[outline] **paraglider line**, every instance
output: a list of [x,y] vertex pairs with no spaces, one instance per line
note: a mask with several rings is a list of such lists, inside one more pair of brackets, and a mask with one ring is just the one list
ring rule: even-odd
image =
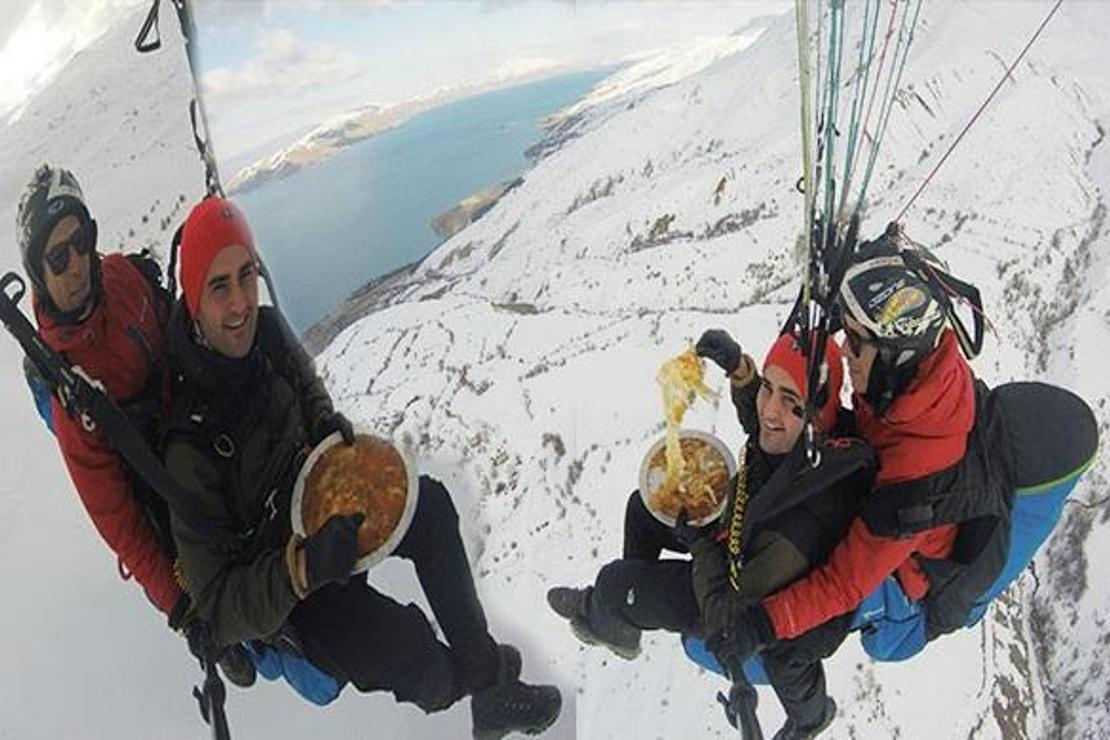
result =
[[1063,0],[1058,0],[1015,60],[1010,64],[1005,73],[988,96],[951,145],[894,220],[900,222],[919,196],[951,154],[955,148],[967,133],[990,103],[1017,66],[1063,3]]

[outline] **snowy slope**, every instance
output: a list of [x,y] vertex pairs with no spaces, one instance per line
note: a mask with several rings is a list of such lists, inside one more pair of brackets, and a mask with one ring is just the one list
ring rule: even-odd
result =
[[[623,664],[581,647],[542,603],[548,584],[584,582],[619,551],[620,517],[643,452],[662,429],[654,369],[707,327],[727,327],[756,355],[769,343],[796,290],[790,250],[800,218],[793,24],[784,17],[747,50],[654,92],[635,91],[583,112],[579,137],[552,151],[497,207],[425,260],[414,283],[376,313],[342,333],[320,359],[340,408],[411,441],[425,471],[441,476],[456,492],[463,528],[497,636],[522,645],[527,678],[556,681],[564,689],[565,711],[550,738],[733,737],[712,697],[722,683],[689,665],[670,636],[649,636],[641,659]],[[1102,144],[1110,103],[1102,38],[1110,10],[1099,3],[1069,3],[910,215],[910,235],[939,249],[960,275],[978,282],[998,331],[975,368],[987,381],[1038,377],[1076,389],[1095,405],[1105,428],[1107,391],[1099,376],[1110,337],[1105,194],[1110,187],[1110,155]],[[5,608],[0,610],[0,738],[191,738],[204,736],[188,691],[197,671],[134,586],[122,583],[76,499],[52,441],[37,420],[22,384],[14,342],[0,338],[0,456],[0,580],[6,584]],[[1105,464],[1101,460],[1074,496],[1090,505],[1072,504],[1048,552],[977,630],[946,638],[909,665],[872,666],[851,640],[830,665],[830,688],[844,710],[828,737],[1103,737],[1110,734],[1107,628],[1110,549]],[[202,181],[183,104],[188,86],[181,51],[171,40],[153,57],[136,57],[129,44],[141,17],[126,20],[71,64],[13,128],[0,129],[0,227],[12,224],[17,190],[40,160],[65,161],[81,176],[107,245],[164,244],[184,205],[199,196]],[[926,173],[1046,11],[1042,3],[927,5],[878,174],[870,230],[880,229]],[[327,711],[310,708],[281,686],[263,685],[249,692],[231,691],[229,710],[236,737],[466,737],[466,705],[436,716],[351,691]],[[727,402],[693,411],[691,422],[739,445],[740,433]],[[414,598],[411,567],[391,563],[371,576],[401,600]],[[764,694],[760,712],[769,731],[782,720],[773,696]],[[0,254],[4,269],[19,265],[11,248]]]
[[[583,649],[542,603],[548,585],[585,582],[619,551],[622,510],[643,453],[663,426],[654,369],[708,327],[726,327],[757,355],[768,345],[794,297],[797,283],[790,252],[800,220],[794,30],[791,17],[777,19],[753,46],[671,86],[610,101],[583,116],[582,134],[553,149],[486,217],[453,237],[425,260],[407,288],[392,293],[381,310],[342,333],[319,359],[338,404],[354,416],[410,441],[425,466],[464,488],[479,540],[480,587],[510,631],[526,636],[527,655],[574,695],[579,738],[729,736],[712,696],[721,683],[685,662],[673,637],[651,636],[640,661],[617,664],[600,651]],[[997,332],[974,367],[989,382],[1036,377],[1077,390],[1095,406],[1105,427],[1107,389],[1098,376],[1108,354],[1106,196],[1110,167],[1102,132],[1110,115],[1106,52],[1098,34],[1110,19],[1104,3],[1068,4],[906,220],[911,237],[936,246],[958,274],[979,284]],[[908,665],[870,665],[853,640],[831,662],[830,687],[844,709],[829,737],[1103,737],[1110,733],[1107,620],[1108,507],[1105,502],[1106,463],[1102,459],[1076,492],[1052,545],[1036,564],[1039,582],[1025,575],[978,629],[947,637]],[[928,4],[883,149],[866,230],[872,234],[899,210],[1048,10],[1045,3]],[[736,446],[742,441],[731,409],[724,403],[694,411],[691,426],[711,429]],[[782,721],[776,701],[765,693],[760,713],[771,731]]]

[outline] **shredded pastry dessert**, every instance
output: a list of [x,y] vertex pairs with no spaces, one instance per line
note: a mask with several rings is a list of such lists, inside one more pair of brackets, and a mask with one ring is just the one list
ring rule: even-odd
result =
[[681,438],[680,430],[683,417],[697,396],[710,399],[716,396],[704,383],[704,367],[692,347],[661,366],[657,378],[662,389],[666,426],[666,445],[649,463],[649,479],[658,479],[657,472],[665,467],[665,477],[659,486],[650,491],[650,504],[654,509],[671,517],[676,516],[681,508],[686,508],[692,520],[711,513],[719,502],[729,475],[726,462],[710,444],[695,438]]
[[330,517],[337,514],[364,513],[366,517],[358,532],[360,557],[367,555],[380,547],[398,525],[405,507],[407,482],[405,464],[395,448],[385,440],[359,434],[354,445],[340,444],[330,448],[318,459],[307,476],[302,503],[302,515],[306,533],[310,535],[319,530]]

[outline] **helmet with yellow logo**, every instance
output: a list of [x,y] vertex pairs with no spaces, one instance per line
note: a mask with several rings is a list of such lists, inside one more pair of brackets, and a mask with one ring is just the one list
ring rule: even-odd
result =
[[908,265],[906,257],[889,236],[885,235],[876,240],[863,244],[841,282],[838,301],[843,325],[848,332],[877,347],[878,353],[869,378],[869,389],[859,389],[878,410],[883,411],[910,382],[919,363],[939,345],[947,318],[944,296],[938,296],[930,280],[916,268],[921,258]]
[[939,342],[946,318],[944,307],[925,278],[909,266],[901,252],[886,236],[862,246],[853,264],[845,273],[840,290],[841,313],[866,331],[869,339],[881,346],[888,346],[895,350],[895,365],[916,362],[933,350]]

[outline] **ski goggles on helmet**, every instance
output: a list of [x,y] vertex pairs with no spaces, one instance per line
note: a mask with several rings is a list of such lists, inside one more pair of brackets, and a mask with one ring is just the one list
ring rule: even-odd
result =
[[60,277],[69,267],[71,251],[79,256],[86,256],[95,246],[97,233],[95,221],[88,221],[76,230],[65,240],[54,245],[46,250],[43,255],[43,259],[53,275]]

